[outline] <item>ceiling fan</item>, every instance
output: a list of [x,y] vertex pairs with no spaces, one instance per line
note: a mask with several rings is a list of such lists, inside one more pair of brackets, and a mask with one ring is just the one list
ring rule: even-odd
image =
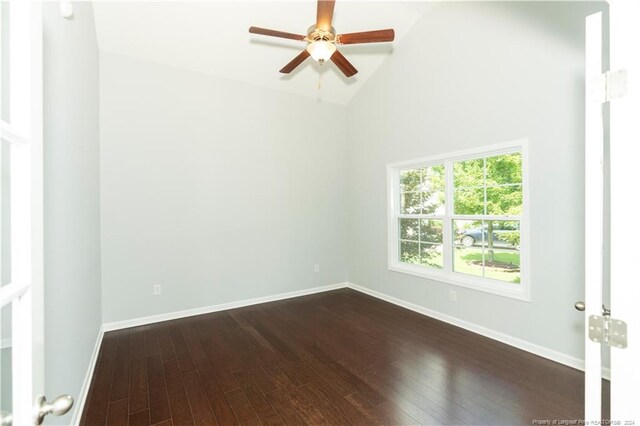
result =
[[341,45],[384,42],[390,42],[394,40],[395,34],[393,29],[388,29],[342,34],[337,34],[331,24],[336,0],[318,0],[317,7],[317,17],[316,24],[308,28],[306,36],[251,26],[248,30],[251,33],[296,40],[308,43],[307,47],[297,56],[280,70],[281,73],[289,74],[310,56],[322,65],[326,60],[330,60],[348,77],[355,75],[358,71],[337,49],[336,45]]

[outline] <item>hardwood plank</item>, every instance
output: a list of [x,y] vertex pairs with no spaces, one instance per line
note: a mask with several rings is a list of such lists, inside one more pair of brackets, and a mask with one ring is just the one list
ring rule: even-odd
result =
[[157,331],[158,341],[160,349],[160,353],[162,358],[163,363],[168,361],[175,360],[176,356],[173,344],[168,326],[164,324],[158,327]]
[[412,417],[393,402],[389,401],[384,401],[375,405],[371,405],[369,401],[365,398],[361,398],[360,394],[356,393],[346,397],[352,404],[360,409],[364,413],[370,417],[375,419],[385,425],[414,425],[419,423],[416,419]]
[[298,394],[305,402],[314,406],[318,410],[329,425],[342,425],[351,424],[346,417],[329,402],[317,389],[314,384],[308,384],[301,388],[300,389]]
[[222,388],[225,393],[232,390],[240,388],[236,379],[228,368],[221,350],[221,345],[216,345],[210,340],[206,340],[201,342],[205,350]]
[[170,333],[173,345],[175,352],[180,368],[183,373],[191,371],[195,369],[189,350],[180,331],[179,327],[174,321],[170,328]]
[[305,388],[300,388],[297,392],[290,395],[290,400],[300,416],[304,419],[305,423],[312,425],[321,424],[329,424],[329,422],[320,410],[320,408],[316,406],[316,398]]
[[150,426],[150,414],[148,409],[133,413],[128,415],[128,426]]
[[194,422],[190,408],[189,401],[184,386],[177,360],[174,359],[163,363],[163,368],[167,389],[172,421],[179,425],[193,425]]
[[213,410],[217,422],[222,425],[237,425],[238,421],[225,395],[208,358],[197,358],[195,362],[200,378],[205,393]]
[[269,376],[263,371],[260,355],[261,352],[257,342],[253,341],[250,336],[244,333],[238,323],[230,316],[229,320],[234,325],[224,334],[229,344],[233,346],[235,353],[237,353],[243,365],[243,371],[247,371],[263,393],[267,393],[275,389],[275,385]]
[[196,321],[192,320],[193,321],[186,322],[180,326],[180,331],[182,334],[185,343],[189,350],[192,360],[201,357],[205,357],[206,353],[203,348],[198,337],[196,329],[198,325]]
[[111,383],[112,381],[118,342],[117,334],[113,333],[106,333],[103,338],[96,370],[92,383],[86,411],[83,415],[83,424],[90,425],[104,425],[106,421],[110,396]]
[[306,424],[292,403],[289,397],[278,389],[276,389],[265,395],[265,396],[269,403],[279,415],[285,424],[290,425],[302,425]]
[[142,327],[144,335],[144,339],[145,357],[160,355],[160,347],[157,332],[157,328],[152,325],[146,325]]
[[136,357],[131,359],[130,373],[129,394],[130,403],[129,406],[129,414],[143,410],[148,408],[148,390],[146,364],[145,358]]
[[314,386],[322,395],[327,400],[333,405],[350,424],[380,424],[380,422],[359,410],[357,406],[353,404],[333,388],[330,383],[323,379],[321,379],[313,383]]
[[197,371],[191,371],[191,372],[183,374],[183,380],[195,424],[200,425],[213,425],[217,424],[210,404],[206,396]]
[[141,327],[130,328],[131,334],[131,347],[130,356],[132,359],[137,358],[145,358],[144,335],[144,329]]
[[110,393],[110,401],[117,401],[128,397],[129,393],[130,354],[131,350],[131,333],[127,332],[119,338],[118,346],[115,360],[114,373]]
[[128,399],[123,399],[109,404],[108,413],[106,423],[107,426],[120,426],[124,425],[128,423],[128,406],[129,402]]
[[146,363],[148,382],[149,407],[150,415],[150,420],[152,424],[171,418],[169,403],[160,354],[146,358]]
[[129,414],[131,414],[149,408],[148,403],[148,388],[146,366],[144,346],[144,331],[141,327],[131,329],[130,367],[129,396]]
[[226,393],[226,397],[230,404],[237,418],[242,425],[260,425],[261,423],[257,415],[245,395],[241,389],[236,389]]
[[224,321],[224,317],[220,316],[208,324],[208,338],[206,341],[208,346],[205,349],[209,357],[214,356],[221,360],[222,366],[230,375],[235,372],[243,369],[244,368],[238,354],[229,346],[227,341],[223,335],[222,330]]
[[273,409],[267,400],[264,396],[255,382],[251,377],[247,371],[241,371],[234,374],[240,385],[242,390],[261,421],[265,425],[274,425],[281,424],[282,420],[278,414]]

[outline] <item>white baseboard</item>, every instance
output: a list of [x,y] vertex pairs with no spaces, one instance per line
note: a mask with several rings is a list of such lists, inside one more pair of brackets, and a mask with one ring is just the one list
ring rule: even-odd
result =
[[76,400],[72,419],[70,424],[75,426],[79,425],[86,401],[88,397],[89,390],[97,362],[100,349],[104,333],[104,326],[101,326],[98,331],[95,344],[80,392]]
[[[346,286],[352,289],[413,311],[481,335],[517,348],[551,360],[584,372],[584,360],[541,346],[514,337],[446,314],[396,298],[356,284],[348,282]],[[610,381],[610,369],[603,367],[602,372],[604,378]]]
[[215,312],[269,302],[281,300],[313,294],[347,287],[347,282],[339,283],[273,295],[231,302],[209,306],[143,317],[127,320],[103,324],[103,328],[105,332],[149,324],[192,316]]

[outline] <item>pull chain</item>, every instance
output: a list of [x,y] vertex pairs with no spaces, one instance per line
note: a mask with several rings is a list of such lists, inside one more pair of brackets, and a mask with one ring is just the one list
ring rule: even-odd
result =
[[321,69],[320,69],[318,82],[317,89],[319,90],[321,89],[322,77],[323,72],[322,71],[322,67],[324,64],[324,60],[320,60],[322,61],[319,61]]

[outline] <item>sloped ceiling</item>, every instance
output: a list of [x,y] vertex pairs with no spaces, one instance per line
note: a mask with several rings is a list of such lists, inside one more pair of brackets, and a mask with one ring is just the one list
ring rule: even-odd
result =
[[433,3],[422,2],[378,1],[373,2],[337,0],[333,24],[338,33],[354,32],[394,27],[396,34],[395,43],[342,46],[341,51],[359,71],[357,75],[347,80],[331,62],[321,66],[310,59],[288,76],[277,71],[305,48],[306,43],[249,34],[247,29],[252,25],[306,35],[307,28],[315,22],[316,5],[315,1],[294,1],[282,2],[260,1],[166,2],[95,2],[94,6],[98,43],[100,50],[186,69],[338,104],[347,104],[384,60],[392,60],[393,48]]

